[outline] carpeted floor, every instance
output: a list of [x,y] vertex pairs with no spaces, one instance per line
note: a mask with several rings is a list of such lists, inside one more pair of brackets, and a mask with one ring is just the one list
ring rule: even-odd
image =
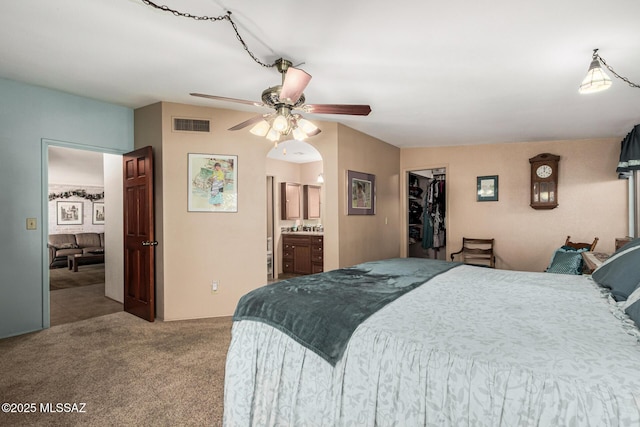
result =
[[[224,368],[230,337],[231,317],[222,318],[150,323],[124,312],[62,325],[31,334],[0,340],[0,401],[12,403],[35,403],[36,413],[0,413],[0,425],[25,426],[136,426],[149,425],[172,426],[220,426],[222,421]],[[84,413],[46,413],[42,411],[51,403],[54,409],[59,402],[61,407],[83,409]]]
[[65,267],[61,268],[54,268],[49,270],[50,282],[50,325],[54,326],[62,324],[118,312],[123,310],[122,304],[105,296],[105,263],[85,265],[80,266],[78,272],[74,272]]
[[50,325],[54,326],[123,311],[123,304],[109,298],[105,296],[105,283],[99,283],[94,285],[89,285],[52,291],[50,293]]
[[105,263],[100,263],[98,264],[83,265],[78,268],[78,272],[74,272],[65,267],[53,268],[49,270],[50,282],[50,291],[79,287],[82,286],[92,285],[105,282]]

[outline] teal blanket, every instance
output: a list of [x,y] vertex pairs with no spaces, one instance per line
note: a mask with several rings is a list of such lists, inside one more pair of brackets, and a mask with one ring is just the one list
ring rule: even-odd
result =
[[350,267],[282,281],[256,289],[241,298],[234,314],[233,321],[252,320],[266,323],[285,333],[329,362],[333,366],[341,358],[349,339],[359,324],[384,306],[436,276],[460,264],[451,262],[413,258],[400,258],[364,263]]

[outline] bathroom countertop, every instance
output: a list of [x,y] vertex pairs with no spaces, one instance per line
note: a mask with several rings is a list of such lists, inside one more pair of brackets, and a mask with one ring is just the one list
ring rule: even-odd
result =
[[281,233],[281,234],[300,235],[323,235],[323,232],[321,231],[286,231]]

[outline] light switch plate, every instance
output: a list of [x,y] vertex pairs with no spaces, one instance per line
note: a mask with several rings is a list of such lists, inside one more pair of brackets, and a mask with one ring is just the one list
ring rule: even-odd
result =
[[35,218],[27,218],[26,222],[26,226],[27,230],[36,230],[37,228],[37,219]]

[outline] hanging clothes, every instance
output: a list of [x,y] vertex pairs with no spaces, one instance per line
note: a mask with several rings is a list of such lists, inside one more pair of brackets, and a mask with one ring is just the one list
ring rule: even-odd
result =
[[424,235],[423,233],[422,247],[425,249],[445,247],[446,243],[446,229],[445,225],[446,205],[446,190],[445,175],[434,175],[434,179],[430,181],[425,199],[425,203],[423,219]]

